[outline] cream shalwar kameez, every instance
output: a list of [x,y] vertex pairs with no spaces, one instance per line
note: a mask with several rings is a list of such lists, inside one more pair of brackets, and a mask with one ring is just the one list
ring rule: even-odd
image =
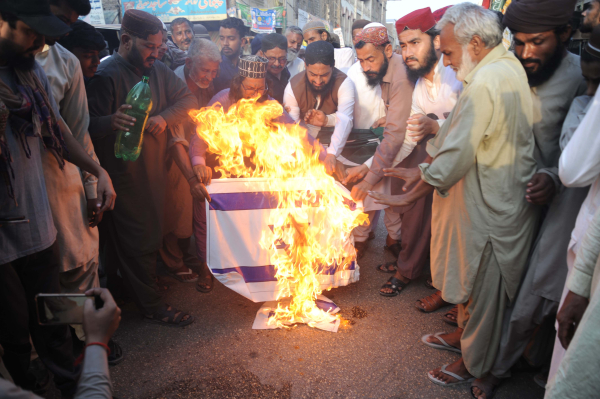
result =
[[463,359],[467,369],[474,377],[481,377],[489,371],[495,356],[500,338],[502,317],[507,303],[514,299],[527,258],[538,218],[536,208],[525,200],[526,186],[537,169],[533,154],[535,144],[532,132],[532,102],[525,72],[519,61],[500,44],[489,53],[465,78],[463,91],[454,109],[435,137],[428,144],[427,151],[433,158],[431,164],[420,164],[422,179],[437,189],[433,201],[431,255],[431,268],[434,287],[441,288],[443,300],[459,305],[459,327],[464,328],[461,343]]

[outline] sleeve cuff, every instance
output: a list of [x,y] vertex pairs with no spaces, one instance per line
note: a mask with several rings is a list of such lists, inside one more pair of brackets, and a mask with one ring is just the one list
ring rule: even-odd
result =
[[328,127],[332,127],[336,125],[336,118],[335,114],[329,114],[331,115],[327,115],[327,121],[325,126]]
[[589,299],[591,292],[592,276],[582,272],[575,268],[574,268],[572,272],[567,281],[567,288],[574,293],[581,296]]
[[538,170],[538,173],[544,173],[550,176],[553,180],[556,189],[559,189],[561,185],[560,179],[558,175],[558,168],[546,168]]
[[447,197],[448,195],[448,191],[437,187],[435,185],[434,180],[431,176],[428,170],[430,166],[431,165],[427,163],[423,163],[418,166],[421,171],[421,179],[426,183],[430,185],[435,188],[436,192],[442,197]]
[[374,186],[376,184],[381,180],[383,176],[379,176],[371,171],[369,171],[363,180],[370,184]]
[[92,181],[94,182],[86,182],[84,186],[85,193],[87,199],[96,199],[97,197],[97,181]]
[[201,165],[206,165],[205,160],[203,157],[199,156],[194,156],[191,158],[191,162],[192,166]]
[[328,145],[326,152],[328,153],[326,154],[330,154],[333,155],[337,157],[337,152],[335,148],[334,149],[331,145],[329,147]]

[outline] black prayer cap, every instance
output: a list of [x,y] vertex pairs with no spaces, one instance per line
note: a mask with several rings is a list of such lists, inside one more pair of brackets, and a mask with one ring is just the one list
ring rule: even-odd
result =
[[71,25],[72,32],[67,36],[57,42],[68,50],[72,52],[74,48],[81,48],[87,50],[91,50],[100,51],[104,49],[106,45],[103,35],[99,32],[91,25],[81,20],[78,20]]
[[549,31],[561,26],[567,25],[570,21],[575,10],[576,0],[515,0],[508,6],[503,19],[503,24],[514,32],[529,33],[536,33]]
[[311,65],[319,63],[333,67],[335,66],[334,52],[334,48],[332,44],[326,41],[317,41],[310,44],[306,47],[305,56],[305,61],[306,65]]

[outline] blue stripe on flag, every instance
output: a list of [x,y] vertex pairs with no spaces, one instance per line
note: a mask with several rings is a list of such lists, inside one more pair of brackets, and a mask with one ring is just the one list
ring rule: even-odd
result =
[[[261,282],[278,281],[275,277],[275,267],[271,264],[266,266],[243,266],[221,269],[215,269],[211,268],[212,272],[216,274],[225,274],[235,272],[239,273],[243,278],[246,283],[257,283]],[[319,266],[316,274],[327,275],[334,275],[337,270],[335,266]],[[353,261],[346,270],[355,270],[356,263]]]
[[[271,209],[276,209],[278,204],[278,199],[276,194],[271,192],[245,192],[241,193],[224,193],[211,195],[211,202],[209,202],[209,210],[227,211],[248,210]],[[353,212],[356,208],[356,203],[353,201],[344,197],[344,204],[348,206]],[[320,196],[317,191],[316,201],[310,205],[314,207],[319,206]],[[295,205],[300,208],[300,202]]]
[[315,302],[316,306],[320,309],[324,311],[333,311],[338,307],[335,303],[329,302],[323,300],[317,299]]

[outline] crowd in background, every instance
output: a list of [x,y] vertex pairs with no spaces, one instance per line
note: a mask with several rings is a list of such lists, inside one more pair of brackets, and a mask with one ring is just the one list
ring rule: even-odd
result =
[[[242,20],[231,17],[221,21],[217,46],[203,26],[178,17],[167,26],[157,17],[139,10],[127,10],[122,19],[119,48],[109,55],[103,35],[78,17],[90,14],[90,0],[3,0],[0,5],[0,262],[0,353],[6,370],[0,379],[0,397],[25,398],[46,391],[49,371],[63,397],[112,397],[108,366],[123,362],[123,349],[111,339],[120,319],[119,305],[133,301],[146,321],[163,326],[185,327],[196,320],[189,311],[166,304],[162,295],[170,286],[156,274],[158,267],[180,282],[194,284],[199,293],[211,292],[216,282],[207,264],[206,202],[211,200],[207,186],[220,177],[218,156],[210,152],[187,112],[214,105],[226,111],[243,98],[281,103],[279,122],[304,126],[306,144],[317,151],[326,171],[350,190],[353,200],[362,201],[370,221],[352,231],[358,259],[366,255],[382,212],[387,234],[385,248],[398,260],[376,266],[379,272],[391,275],[378,292],[387,298],[401,295],[404,288],[425,273],[433,293],[414,304],[419,311],[429,313],[448,306],[442,318],[456,330],[422,336],[424,346],[461,354],[460,359],[430,371],[426,378],[442,387],[470,383],[473,398],[491,398],[518,362],[540,370],[535,381],[546,388],[546,398],[594,397],[599,382],[600,272],[599,149],[600,1],[594,0],[583,16],[580,32],[592,34],[580,56],[566,51],[574,31],[571,24],[576,0],[514,0],[503,15],[467,2],[437,10],[422,8],[396,21],[400,47],[394,50],[385,25],[357,19],[352,26],[353,47],[342,47],[320,20],[251,38]],[[61,292],[102,296],[105,305],[98,310],[86,302],[83,325],[38,325],[34,295]],[[148,80],[153,98],[139,158],[133,162],[114,157],[117,132],[128,132],[136,123],[126,96],[144,75]],[[33,347],[45,371],[41,374],[30,371]]]

